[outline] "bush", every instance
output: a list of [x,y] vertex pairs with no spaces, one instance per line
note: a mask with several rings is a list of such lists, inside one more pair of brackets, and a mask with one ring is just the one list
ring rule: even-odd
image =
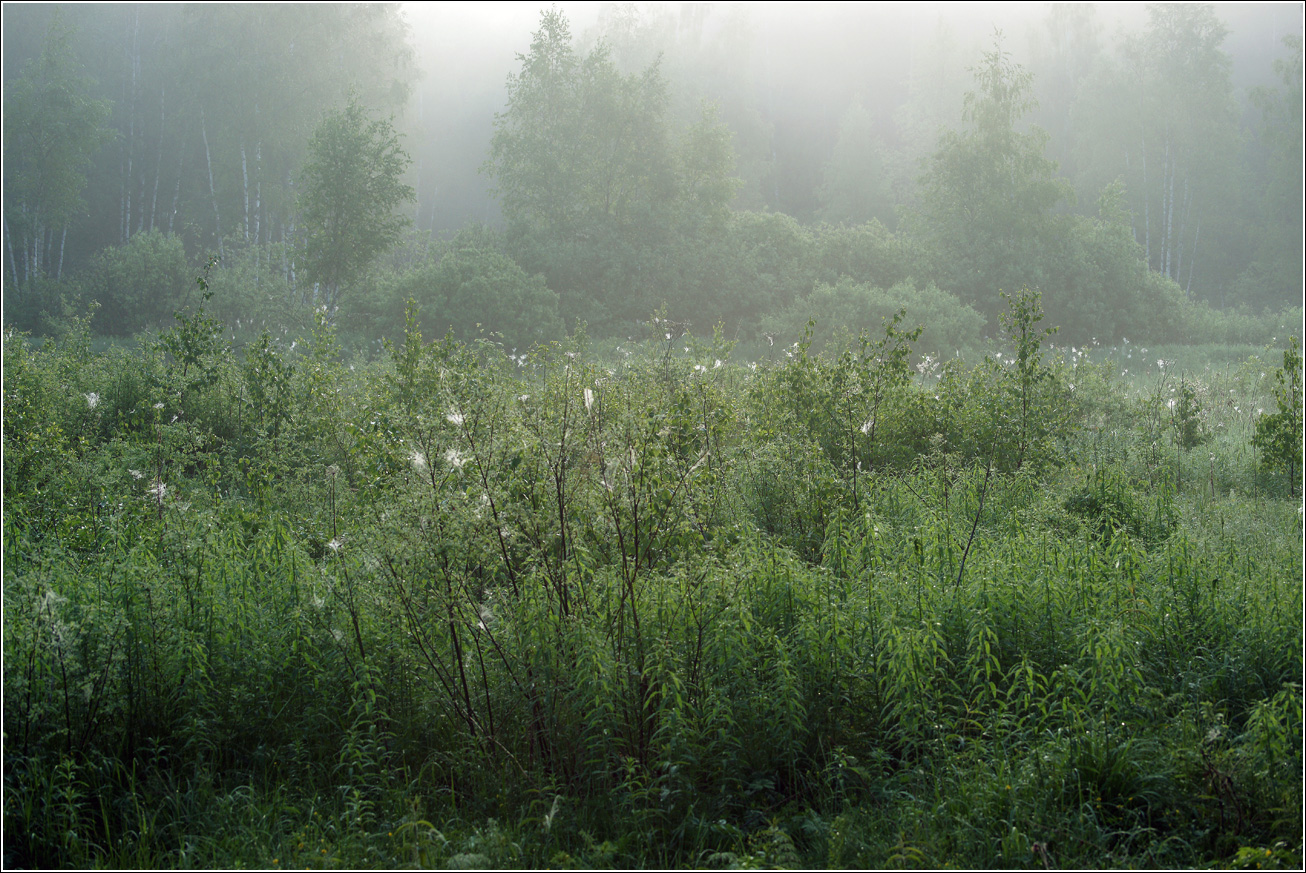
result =
[[96,256],[87,270],[82,285],[82,295],[101,304],[98,330],[107,335],[127,336],[147,328],[159,326],[169,320],[173,312],[184,304],[187,292],[194,287],[194,273],[187,261],[182,241],[179,237],[153,230],[135,235],[124,246],[105,249]]
[[1277,312],[1266,311],[1258,315],[1244,309],[1221,311],[1204,302],[1185,302],[1175,313],[1176,318],[1169,334],[1162,338],[1166,341],[1191,344],[1238,344],[1263,345],[1274,342],[1302,324],[1303,312],[1301,307],[1290,308]]
[[210,275],[209,286],[213,293],[211,305],[214,315],[228,326],[239,337],[251,341],[262,329],[281,334],[303,332],[311,322],[311,288],[301,274],[299,293],[292,289],[286,259],[290,254],[286,245],[278,244],[256,245],[230,238],[226,241],[224,257]]
[[508,346],[522,349],[560,337],[564,331],[558,309],[559,296],[547,287],[543,276],[526,274],[511,258],[494,248],[478,241],[461,241],[453,244],[438,260],[394,277],[383,294],[391,300],[391,310],[400,301],[413,299],[421,306],[420,329],[429,336],[442,336],[449,331],[462,340],[472,339],[483,331],[500,333]]
[[952,294],[931,285],[919,288],[908,282],[901,282],[888,288],[875,287],[843,277],[834,284],[820,284],[808,295],[788,307],[763,318],[761,330],[787,342],[801,335],[808,320],[814,320],[812,348],[818,352],[830,345],[841,347],[863,330],[873,334],[880,332],[882,324],[900,310],[905,311],[904,324],[926,326],[916,347],[917,355],[928,354],[935,358],[950,357],[979,346],[985,321],[979,313]]
[[1278,402],[1278,410],[1274,413],[1260,416],[1256,421],[1256,432],[1251,442],[1262,452],[1262,464],[1269,469],[1287,472],[1290,496],[1296,496],[1302,467],[1303,410],[1302,363],[1299,340],[1294,336],[1284,354],[1284,367],[1275,373],[1276,385],[1274,392]]
[[921,253],[911,240],[902,235],[894,234],[877,221],[873,220],[864,224],[853,226],[819,225],[812,230],[816,248],[816,276],[818,281],[833,285],[845,276],[859,282],[887,288],[916,278],[923,279],[929,278]]

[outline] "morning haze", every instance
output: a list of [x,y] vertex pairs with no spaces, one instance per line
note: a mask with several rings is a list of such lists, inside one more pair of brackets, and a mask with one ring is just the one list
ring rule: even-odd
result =
[[932,3],[3,4],[3,23],[3,864],[4,868],[877,869],[1302,868],[1303,5]]

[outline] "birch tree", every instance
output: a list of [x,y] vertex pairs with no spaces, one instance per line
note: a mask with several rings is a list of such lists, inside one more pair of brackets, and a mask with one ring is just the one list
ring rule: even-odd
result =
[[301,217],[305,232],[305,260],[308,273],[319,289],[318,302],[332,310],[339,304],[341,289],[354,279],[381,253],[393,245],[412,220],[396,210],[414,197],[413,189],[401,179],[412,160],[400,145],[398,136],[388,121],[368,120],[364,110],[355,98],[344,109],[327,115],[318,127],[309,145],[309,156],[302,173],[301,194]]
[[24,70],[23,75],[6,86],[4,105],[4,231],[9,278],[18,289],[45,273],[60,274],[62,267],[62,254],[70,222],[85,208],[82,196],[92,155],[106,142],[110,134],[103,125],[109,114],[108,102],[90,98],[92,83],[81,74],[70,50],[71,29],[58,14],[52,19],[42,54]]

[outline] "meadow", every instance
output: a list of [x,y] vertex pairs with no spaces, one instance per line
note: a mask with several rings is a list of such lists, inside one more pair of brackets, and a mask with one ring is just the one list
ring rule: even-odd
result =
[[720,334],[698,337],[654,316],[644,337],[598,349],[579,327],[568,340],[519,351],[497,341],[424,338],[411,308],[404,337],[374,355],[345,355],[325,313],[300,337],[262,335],[237,352],[204,306],[133,348],[93,349],[88,318],[72,318],[58,342],[4,335],[4,866],[11,867],[1226,867],[1302,866],[1302,632],[1301,357],[1295,337],[1266,346],[1056,347],[1034,294],[1009,299],[1003,337],[986,352],[945,362],[916,352],[917,328],[900,319],[813,352],[809,337],[747,361]]

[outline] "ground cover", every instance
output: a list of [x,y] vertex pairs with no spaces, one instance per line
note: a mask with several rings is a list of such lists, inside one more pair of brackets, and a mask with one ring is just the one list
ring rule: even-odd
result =
[[1301,866],[1302,519],[1300,489],[1300,375],[1294,412],[1291,349],[1055,349],[1032,294],[1010,301],[1003,344],[968,362],[921,359],[905,322],[815,356],[802,341],[768,362],[734,360],[730,343],[651,322],[648,337],[596,353],[583,334],[520,354],[493,343],[423,339],[413,314],[405,337],[374,358],[343,359],[327,319],[290,343],[263,337],[237,354],[203,312],[136,348],[93,350],[86,324],[74,319],[63,342],[38,345],[11,332],[4,339],[4,850],[6,866],[236,867]]

